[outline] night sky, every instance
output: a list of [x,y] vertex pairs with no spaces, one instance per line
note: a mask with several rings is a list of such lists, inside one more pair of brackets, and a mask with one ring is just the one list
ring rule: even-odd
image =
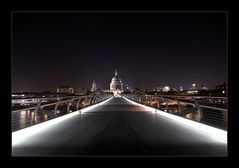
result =
[[217,85],[227,81],[227,13],[223,12],[210,13],[206,12],[193,13],[191,12],[146,12],[142,13],[136,12],[113,12],[96,12],[92,13],[88,12],[34,12],[14,12],[12,15],[12,91],[40,91],[51,90],[55,88],[59,85],[71,85],[77,89],[89,89],[94,79],[98,88],[109,89],[109,85],[116,69],[125,86],[127,84],[132,88],[145,86],[152,89],[157,86],[170,86],[178,89],[181,85],[184,89],[188,89],[192,83],[196,83],[199,88],[203,85],[211,89]]

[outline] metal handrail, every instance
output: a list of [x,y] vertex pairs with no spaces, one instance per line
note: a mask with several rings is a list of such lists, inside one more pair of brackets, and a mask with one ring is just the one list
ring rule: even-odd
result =
[[223,108],[214,107],[210,106],[200,105],[198,106],[203,107],[216,110],[223,111],[227,111],[227,109]]
[[[227,99],[227,97],[218,97],[202,96],[183,96],[179,95],[181,96],[169,95],[135,95],[133,96],[142,97],[149,97],[158,98],[162,98],[162,97],[167,100],[174,100],[172,99],[167,99],[167,97],[177,98],[184,97],[190,97],[192,99],[199,98],[197,97],[203,98],[216,99],[220,98],[225,99]],[[198,105],[201,107],[209,108],[217,110],[221,110],[223,111],[228,109],[223,108],[208,106],[202,105]],[[185,101],[180,100],[178,101],[183,102],[193,105],[194,105],[196,104]]]
[[[214,120],[218,125],[219,123],[220,127],[221,128],[226,129],[227,125],[227,110],[226,108],[218,107],[214,107],[218,104],[212,104],[212,106],[208,105],[206,100],[206,105],[202,103],[203,102],[198,99],[213,99],[213,101],[219,99],[225,99],[225,102],[227,102],[227,97],[221,97],[199,96],[184,96],[178,95],[180,96],[174,95],[141,95],[129,94],[125,94],[124,96],[139,103],[152,107],[156,109],[162,110],[166,112],[186,118],[195,120],[196,121],[203,123],[209,123],[213,125],[211,126],[215,126]],[[171,106],[171,110],[168,101],[172,101],[176,104],[178,104],[178,108],[176,107],[177,108]],[[189,113],[190,114],[195,115],[195,117],[188,118]],[[179,99],[181,98],[188,98],[190,99],[183,101],[185,100]],[[187,105],[192,105],[192,107],[187,107]],[[193,119],[197,117],[197,120]],[[157,107],[154,106],[156,103]],[[164,103],[163,107],[162,103]]]
[[[61,101],[61,103],[68,102],[68,101],[72,101],[73,98],[76,98],[73,100],[87,98],[91,97],[95,97],[98,95],[89,95],[85,96],[72,96],[62,97],[46,98],[38,98],[41,100],[55,100],[55,99],[57,100],[67,98],[69,99]],[[14,112],[25,110],[28,110],[35,109],[37,105],[35,105],[35,106],[27,108],[20,109],[14,110],[11,111]],[[57,104],[59,102],[55,102],[53,103],[45,104],[40,106],[41,108]],[[28,100],[37,99],[35,98],[26,98],[22,99],[18,99],[21,100]],[[14,100],[16,100],[15,98]]]
[[[61,116],[71,112],[76,111],[83,107],[83,108],[103,101],[111,97],[113,95],[105,94],[103,95],[90,95],[65,97],[57,98],[59,99],[53,98],[42,98],[41,101],[36,104],[32,107],[25,108],[14,110],[12,110],[12,128],[14,131],[33,125]],[[43,100],[47,100],[45,99],[52,100],[58,100],[55,102],[50,102],[45,104],[41,104]],[[57,109],[57,106],[62,103],[67,103],[66,105],[59,107],[60,109]],[[87,101],[87,104],[82,104],[80,105],[81,100],[83,100],[83,99]],[[44,108],[55,105],[53,106],[56,106],[51,110],[50,111],[51,108],[47,110]],[[42,120],[40,116],[44,117],[45,115],[47,116],[47,120]],[[73,101],[74,103],[72,107],[72,105]],[[58,113],[59,111],[60,110],[60,113]]]
[[223,98],[227,99],[229,97],[223,96],[202,96],[188,95],[149,95],[145,94],[147,95],[136,95],[138,96],[142,96],[157,97],[161,96],[168,97],[187,97],[202,98]]

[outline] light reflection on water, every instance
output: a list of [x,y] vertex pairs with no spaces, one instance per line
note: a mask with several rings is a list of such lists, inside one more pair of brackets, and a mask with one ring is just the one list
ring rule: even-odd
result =
[[[49,114],[40,114],[36,115],[34,110],[23,110],[21,111],[12,113],[12,131],[20,129],[26,127],[42,122],[46,121],[52,118],[49,118]],[[54,113],[50,111],[47,113],[49,113],[53,114]]]
[[[67,114],[66,107],[64,106],[59,106],[58,110],[59,112],[60,113],[56,113],[54,112],[54,108],[52,109],[42,109],[37,112],[33,109],[31,110],[25,110],[14,112],[12,112],[12,131],[15,131],[20,129],[46,121],[63,115]],[[74,110],[70,109],[70,113],[71,112]]]

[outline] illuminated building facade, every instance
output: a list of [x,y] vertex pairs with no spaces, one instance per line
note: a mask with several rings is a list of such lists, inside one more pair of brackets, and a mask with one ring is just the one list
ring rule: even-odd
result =
[[198,93],[198,90],[196,88],[196,84],[194,82],[191,86],[190,90],[187,91],[187,93],[193,95]]
[[170,87],[168,86],[164,86],[166,87],[163,87],[162,91],[165,92],[169,92],[170,91]]
[[191,90],[196,90],[196,84],[194,82],[191,86]]
[[70,86],[60,86],[56,89],[57,93],[62,93],[73,94],[74,93],[74,89]]

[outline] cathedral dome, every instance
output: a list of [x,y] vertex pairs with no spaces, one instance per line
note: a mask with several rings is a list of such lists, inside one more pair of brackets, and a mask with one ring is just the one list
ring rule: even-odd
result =
[[123,84],[121,80],[118,76],[117,69],[115,72],[115,75],[112,79],[110,85],[110,90],[114,92],[122,92],[123,90]]

